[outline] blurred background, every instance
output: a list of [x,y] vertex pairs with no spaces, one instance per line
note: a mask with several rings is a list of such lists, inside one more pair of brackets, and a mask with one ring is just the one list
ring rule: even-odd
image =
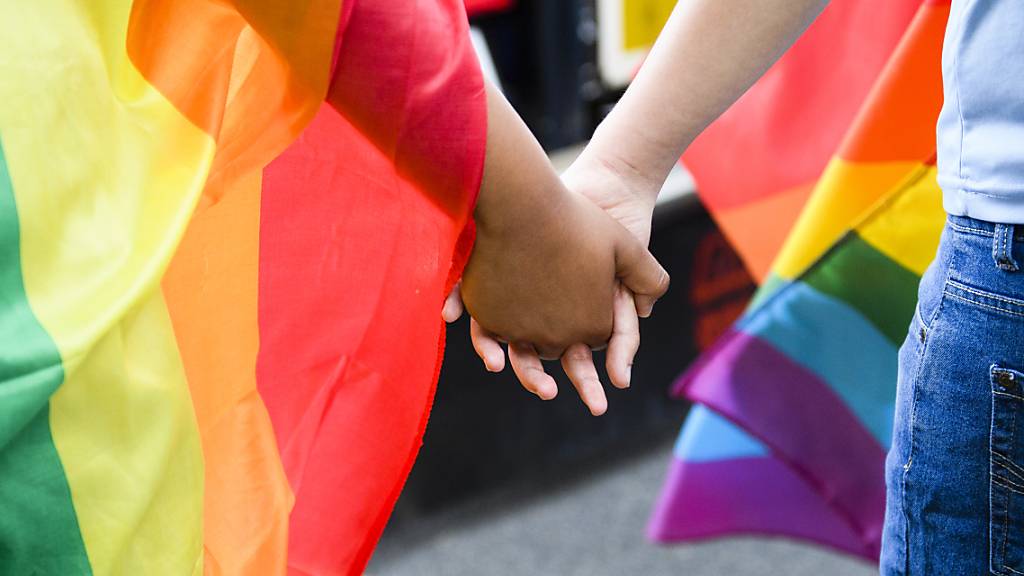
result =
[[[675,438],[690,408],[684,401],[669,397],[669,387],[695,357],[738,317],[756,286],[697,200],[692,180],[679,166],[666,183],[656,211],[651,249],[673,277],[671,290],[658,304],[655,315],[641,324],[643,344],[634,366],[631,390],[609,389],[609,412],[598,419],[589,415],[555,362],[547,367],[561,384],[558,398],[544,403],[522,389],[509,369],[499,375],[487,374],[471,349],[466,318],[449,327],[447,352],[423,448],[367,573],[372,575],[639,574],[737,575],[756,574],[809,574],[865,575],[877,572],[864,562],[780,538],[737,537],[699,543],[655,544],[645,538],[645,526],[662,485]],[[622,93],[674,5],[675,0],[466,0],[475,41],[485,72],[495,80],[560,169],[566,168]]]

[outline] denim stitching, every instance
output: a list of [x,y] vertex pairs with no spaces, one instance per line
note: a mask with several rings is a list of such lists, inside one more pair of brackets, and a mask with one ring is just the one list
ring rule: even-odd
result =
[[1006,254],[1006,238],[1007,232],[1005,228],[1001,226],[997,226],[996,230],[999,235],[1000,245],[1000,252],[998,260],[1004,259]]
[[1024,469],[1019,465],[1009,456],[997,450],[990,450],[990,452],[1008,464],[1007,469],[1012,473],[1023,481],[1024,481]]
[[993,391],[993,394],[1024,401],[1024,396],[1008,393],[997,391]]
[[1008,271],[1015,272],[1019,271],[1019,266],[1013,256],[1013,239],[1015,235],[1015,227],[1011,224],[1004,230],[1004,256],[1008,262],[1008,264],[1004,269]]
[[[1009,497],[1007,497],[1007,509],[1004,514],[1004,523],[1002,537],[1001,563],[1003,568],[1007,570],[1006,561],[1006,548],[1008,540],[1008,521],[1010,513],[1009,510]],[[1016,411],[1012,411],[1011,426],[1011,438],[1015,437]]]
[[993,259],[998,269],[1013,272],[1019,271],[1018,265],[1012,256],[1012,240],[1009,249],[1007,248],[1008,238],[1015,235],[1013,225],[995,224],[995,231],[996,237],[993,243]]
[[[1012,474],[1016,474],[1015,470],[993,457],[994,456],[1011,464],[1016,467],[1009,455],[1005,455],[998,451],[993,449],[991,439],[995,429],[995,415],[997,405],[993,397],[992,410],[993,421],[990,430],[990,523],[992,506],[992,486],[997,485],[1013,493],[1021,493],[1009,485],[1017,485],[1011,480],[996,474],[992,466],[1000,466]],[[1006,549],[1009,538],[1008,525],[1010,513],[1009,504],[1011,497],[1007,493],[1005,509],[1003,513],[1003,529],[1000,535],[1002,539],[999,563],[1002,569],[1017,572],[1012,568],[1006,565]],[[992,395],[1005,395],[993,387],[997,382],[993,380],[996,375],[1006,371],[993,364],[990,368],[990,380],[993,386]],[[1011,423],[1010,428],[1010,439],[1015,438],[1016,430],[1017,410],[1010,410],[1009,414]],[[991,552],[990,548],[990,568],[992,564]]]
[[[939,301],[935,309],[927,320],[920,313],[920,301],[917,305],[918,313],[922,326],[926,329],[926,333],[930,334],[935,323],[945,303],[945,286],[952,281],[952,273],[956,266],[957,261],[955,255],[950,258],[950,262],[946,270],[944,278],[944,284],[943,296]],[[923,349],[919,357],[919,359],[923,357]]]
[[1002,247],[1000,257],[1004,260],[1007,256],[1007,247],[1006,249],[1007,241],[1007,237],[1009,234],[1009,229],[1005,227],[1000,227]]
[[[1024,477],[1024,467],[1019,466],[1012,458],[1018,413],[1017,406],[1005,403],[1024,401],[1024,397],[1004,391],[1004,387],[1000,383],[1000,377],[1004,374],[1018,374],[1014,371],[1002,368],[997,364],[993,364],[988,371],[992,388],[992,426],[990,432],[990,485],[989,494],[990,522],[989,529],[992,546],[999,546],[999,557],[995,558],[995,551],[990,547],[990,568],[993,573],[1007,576],[1012,574],[1024,576],[1024,572],[1015,569],[1007,564],[1006,552],[1009,545],[1009,519],[1011,515],[1011,502],[1024,496],[1024,486],[1020,482]],[[997,417],[999,413],[1010,420],[1006,431],[1009,435],[1010,443],[1006,448],[1010,451],[1004,453],[996,448],[995,440]],[[993,517],[994,505],[993,499],[998,490],[1004,501],[1000,511],[1003,516],[1002,528],[998,536],[1003,540],[997,544],[995,531],[998,520]],[[974,302],[982,306],[993,308],[996,307]]]
[[[1024,478],[1008,464],[997,459],[993,459],[993,463],[1001,467],[1014,476],[1024,481]],[[1024,484],[1019,484],[1016,480],[1012,480],[1008,478],[1002,478],[1007,482],[1019,488],[1024,489]],[[990,455],[1001,456],[996,452],[990,451]]]
[[1001,262],[1005,257],[1005,244],[1006,230],[1002,226],[996,225],[996,231],[998,243],[998,250],[999,252],[995,259],[996,261],[997,267],[1002,268],[1003,266]]
[[[900,481],[900,511],[903,517],[903,530],[904,558],[909,559],[910,550],[909,529],[910,518],[907,509],[907,484],[915,452],[915,434],[914,430],[916,423],[916,415],[923,360],[928,349],[928,340],[927,338],[920,343],[917,355],[917,364],[914,375],[911,381],[912,389],[911,408],[908,425],[908,452],[907,457],[902,467],[902,473]],[[930,328],[925,329],[930,333]],[[922,317],[921,322],[925,323]],[[941,308],[941,304],[936,308]]]
[[[1006,565],[1006,548],[1009,538],[1008,525],[1009,515],[1010,517],[1009,504],[1010,498],[1007,496],[1007,509],[1004,515],[1004,519],[1003,538],[1001,560],[1004,569],[1008,568]],[[1015,438],[1016,416],[1016,411],[1011,411],[1012,416],[1011,419],[1011,432],[1010,437]]]
[[[994,468],[994,463],[991,457],[995,418],[995,411],[996,405],[993,400],[992,407],[992,412],[990,428],[990,471],[989,494],[989,524],[988,528],[990,544],[989,549],[989,566],[992,573],[1006,573],[998,567],[993,556],[993,549],[995,536],[993,528],[993,515],[994,511],[993,498],[996,488],[1000,485],[993,480],[997,477]],[[997,564],[1004,564],[1001,561]]]
[[992,479],[992,484],[1016,494],[1024,495],[1024,487],[1012,481],[997,476]]
[[[1007,471],[1023,481],[1024,481],[1024,470],[1009,457],[996,450],[990,450],[990,454],[997,457],[1000,461],[999,464],[1007,470]],[[1024,488],[1024,483],[1020,485]]]
[[961,301],[969,303],[986,308],[1016,316],[1024,317],[1024,313],[998,307],[969,299],[965,297],[945,291],[946,294]]
[[[919,400],[920,382],[924,361],[931,338],[926,336],[920,343],[917,353],[917,365],[911,382],[913,387],[908,427],[908,435],[909,453],[903,467],[900,485],[900,507],[903,518],[903,553],[905,563],[909,562],[910,552],[909,526],[910,522],[909,515],[907,511],[907,484],[915,453],[915,440],[916,414]],[[945,289],[942,296],[927,323],[920,312],[920,301],[916,308],[918,318],[929,336],[945,304]],[[944,281],[948,282],[957,260],[952,257],[946,271]]]
[[982,291],[971,287],[952,279],[947,282],[954,287],[984,298],[1000,301],[1007,304],[1024,309],[1024,300],[1020,300],[991,293]]
[[[994,232],[985,229],[962,225],[951,220],[947,220],[948,226],[952,229],[959,232],[978,235],[991,238],[995,236]],[[1013,235],[1013,242],[1024,240],[1024,233],[1018,233],[1015,231]]]
[[925,319],[921,315],[921,302],[913,304],[913,319],[914,323],[918,324],[918,327],[927,329],[929,327],[925,325]]
[[994,233],[984,229],[970,227],[961,225],[956,223],[952,221],[948,221],[949,226],[955,230],[960,232],[969,233],[973,233],[984,236],[989,237],[994,237]]
[[1007,490],[1019,494],[1024,495],[1024,486],[1002,477],[996,476],[992,478],[992,482]]

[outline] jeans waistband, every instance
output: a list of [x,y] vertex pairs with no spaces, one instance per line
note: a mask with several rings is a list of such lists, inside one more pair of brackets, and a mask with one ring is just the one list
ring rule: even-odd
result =
[[1017,243],[1023,240],[1024,225],[1018,225],[993,223],[962,216],[954,216],[950,215],[947,222],[950,229],[958,233],[975,235],[992,239],[991,255],[996,266],[1001,269],[1008,272],[1019,272],[1021,268],[1017,258],[1021,256]]
[[965,216],[948,215],[947,220],[950,227],[959,232],[978,235],[992,238],[998,234],[1003,234],[1008,229],[1013,228],[1013,241],[1024,241],[1024,224],[1010,225],[989,222]]

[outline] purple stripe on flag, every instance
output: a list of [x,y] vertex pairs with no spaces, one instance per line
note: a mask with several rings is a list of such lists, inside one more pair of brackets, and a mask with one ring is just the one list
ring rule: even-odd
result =
[[734,422],[768,446],[776,457],[782,460],[798,474],[859,533],[864,546],[878,548],[885,506],[884,469],[885,451],[838,396],[818,377],[761,339],[733,330],[723,337],[712,352],[685,374],[679,384],[687,398],[706,405]]
[[747,458],[702,462],[689,462],[673,458],[663,492],[648,527],[648,537],[659,542],[700,539],[740,533],[763,535],[780,535],[817,542],[876,563],[878,556],[877,545],[867,546],[842,518],[782,462],[768,457]]

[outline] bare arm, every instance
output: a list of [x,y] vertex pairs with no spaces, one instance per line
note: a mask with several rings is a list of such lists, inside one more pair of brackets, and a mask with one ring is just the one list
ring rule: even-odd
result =
[[688,0],[678,4],[638,75],[616,107],[599,127],[585,154],[614,171],[648,195],[656,195],[675,162],[698,134],[733,103],[781,56],[825,7],[827,0]]
[[483,178],[476,208],[477,236],[473,252],[463,276],[461,293],[468,309],[482,326],[512,342],[533,344],[543,355],[558,358],[567,346],[578,341],[597,347],[607,342],[612,332],[612,310],[617,278],[636,295],[641,310],[648,310],[667,288],[668,276],[636,238],[593,203],[567,191],[540,146],[501,94],[487,85],[488,133]]
[[[525,387],[546,400],[556,395],[555,381],[545,373],[537,352],[557,358],[570,342],[587,342],[571,346],[561,360],[574,386],[593,414],[602,414],[608,405],[590,354],[590,346],[604,343],[611,329],[608,357],[609,373],[618,387],[629,386],[629,368],[639,340],[632,294],[608,284],[614,275],[635,292],[642,311],[646,313],[667,287],[667,275],[631,234],[591,203],[565,189],[537,142],[500,93],[488,84],[488,138],[482,186],[475,212],[478,232],[474,252],[463,276],[462,295],[475,318],[472,324],[474,346],[490,371],[502,370],[505,357],[495,338],[476,321],[510,339],[509,358],[516,374]],[[461,313],[457,294],[447,300],[444,315],[451,322]],[[609,247],[614,251],[614,268],[602,268],[600,263],[607,260]]]
[[[828,0],[686,0],[678,5],[642,69],[618,105],[599,128],[587,148],[562,179],[572,189],[594,202],[633,233],[643,244],[648,241],[655,198],[673,165],[692,140],[762,75],[800,35],[825,6]],[[639,332],[629,295],[616,298],[615,331],[608,349],[608,371],[616,387],[629,386],[629,370],[639,342]],[[576,344],[563,356],[563,365],[594,414],[602,413],[606,405],[587,346]],[[544,372],[535,352],[510,347],[510,358],[523,385],[546,398],[542,390],[553,390],[555,384]],[[490,370],[500,370],[504,364],[503,353],[493,337],[474,325],[473,338],[475,348]],[[502,173],[501,160],[504,155],[491,149],[499,140],[488,141],[488,162],[497,161],[497,165],[486,167],[481,201],[486,208],[487,172]],[[453,321],[460,313],[456,295],[446,312],[446,318]],[[536,154],[532,145],[512,146],[530,156]],[[545,177],[544,170],[532,175],[514,174],[510,177]],[[508,111],[492,111],[492,123]],[[641,313],[650,313],[649,305]]]

